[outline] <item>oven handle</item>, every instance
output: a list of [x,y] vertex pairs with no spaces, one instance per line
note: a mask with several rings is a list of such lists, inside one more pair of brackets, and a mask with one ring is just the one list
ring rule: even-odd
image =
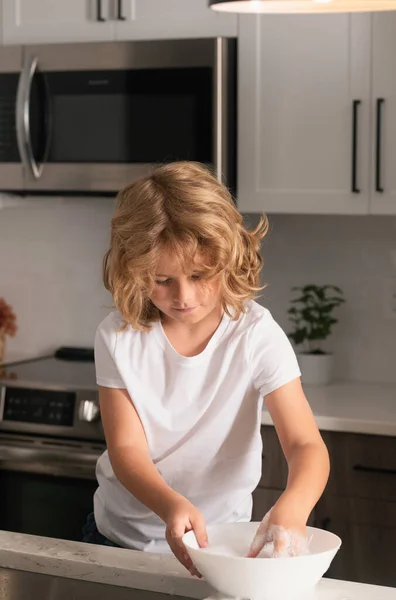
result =
[[8,445],[0,444],[0,469],[7,468],[7,464],[12,464],[13,468],[21,466],[21,470],[25,470],[35,472],[36,470],[40,472],[44,470],[56,475],[73,476],[77,472],[82,473],[86,473],[87,477],[94,478],[95,468],[97,460],[101,454],[78,452],[58,451],[54,449],[42,449],[31,447]]
[[[17,143],[21,160],[31,171],[35,180],[41,177],[48,154],[50,141],[50,131],[48,131],[43,160],[40,164],[35,159],[32,146],[30,131],[30,109],[32,81],[38,69],[38,57],[32,57],[30,61],[26,63],[20,74],[18,85],[16,101],[16,123]],[[50,129],[50,117],[48,128]]]

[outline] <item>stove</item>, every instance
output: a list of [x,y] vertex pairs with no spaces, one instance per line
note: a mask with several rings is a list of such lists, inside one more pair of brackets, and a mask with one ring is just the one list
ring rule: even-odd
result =
[[93,496],[97,486],[95,471],[97,459],[106,449],[104,434],[101,423],[92,349],[62,348],[50,356],[0,366],[0,490],[0,529],[56,538],[81,541],[82,529],[87,516],[93,509]]
[[19,432],[85,440],[105,440],[100,420],[98,396],[92,350],[72,349],[60,349],[54,355],[0,367],[0,432]]

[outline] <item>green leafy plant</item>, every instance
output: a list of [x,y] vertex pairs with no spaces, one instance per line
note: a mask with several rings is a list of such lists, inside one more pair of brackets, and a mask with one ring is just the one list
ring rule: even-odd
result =
[[288,310],[289,320],[293,323],[294,327],[293,331],[287,335],[293,340],[296,345],[304,345],[306,354],[326,354],[321,347],[322,342],[331,335],[332,328],[338,321],[333,315],[333,311],[343,303],[345,302],[342,291],[339,287],[330,285],[319,286],[315,285],[308,285],[301,287],[293,287],[292,291],[300,292],[298,296],[290,301],[294,305]]

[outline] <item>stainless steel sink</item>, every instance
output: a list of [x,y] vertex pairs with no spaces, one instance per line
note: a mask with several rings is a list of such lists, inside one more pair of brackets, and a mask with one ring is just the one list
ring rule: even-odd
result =
[[[0,568],[0,600],[169,600],[169,595],[162,593],[139,590],[103,584],[94,583],[52,576]],[[191,600],[179,596],[176,600]]]

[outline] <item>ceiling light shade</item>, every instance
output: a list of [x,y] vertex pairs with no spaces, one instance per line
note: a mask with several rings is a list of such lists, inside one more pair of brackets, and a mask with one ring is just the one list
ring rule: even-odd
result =
[[209,0],[209,6],[214,10],[223,12],[246,13],[259,13],[276,14],[287,13],[291,14],[302,13],[308,14],[313,13],[319,14],[330,13],[374,12],[396,10],[396,0]]

